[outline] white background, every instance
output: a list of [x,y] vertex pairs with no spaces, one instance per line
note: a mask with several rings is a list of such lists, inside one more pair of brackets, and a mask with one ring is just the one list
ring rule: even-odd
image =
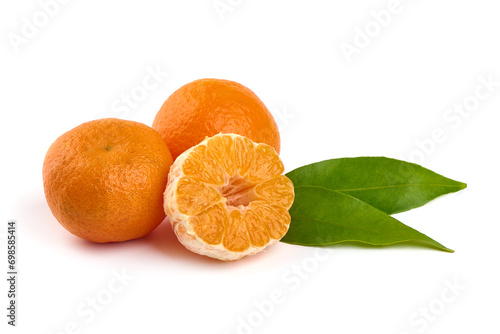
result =
[[[68,1],[46,23],[37,0],[3,1],[0,7],[0,53],[1,171],[2,270],[6,272],[5,226],[8,219],[17,219],[19,243],[18,328],[6,326],[6,279],[0,284],[2,333],[79,333],[430,333],[497,333],[499,308],[498,237],[500,231],[498,213],[498,162],[500,87],[493,87],[490,95],[480,101],[474,97],[476,89],[485,94],[480,77],[500,82],[499,5],[493,0],[457,1],[403,0],[384,28],[369,14],[390,8],[389,1],[307,1],[221,0],[231,8],[220,16],[212,0],[184,1]],[[83,122],[104,117],[119,117],[151,124],[155,114],[169,94],[187,82],[208,76],[239,81],[253,90],[274,113],[282,134],[282,158],[288,171],[305,164],[331,158],[372,155],[413,160],[445,176],[468,183],[467,189],[395,217],[457,251],[453,254],[407,245],[382,248],[337,245],[326,255],[313,248],[279,244],[258,255],[234,263],[222,263],[190,253],[179,244],[167,223],[140,240],[116,244],[96,245],[72,236],[55,221],[44,199],[41,170],[46,149],[59,135]],[[133,108],[116,110],[122,96],[138,89],[151,68],[169,73]],[[34,16],[40,28],[16,47],[12,36],[22,36],[23,28]],[[116,270],[132,277],[119,293],[108,292]],[[465,102],[479,102],[465,118],[446,111]],[[93,318],[86,303],[96,296],[107,303]],[[340,46],[359,46],[348,62]],[[358,31],[368,27],[372,36],[364,45]],[[282,293],[281,303],[270,306],[267,301],[275,293]],[[428,142],[437,128],[444,134],[438,143]],[[448,289],[448,284],[460,284],[457,292]],[[300,276],[292,271],[295,267],[306,273]],[[268,307],[261,312],[255,303]]]

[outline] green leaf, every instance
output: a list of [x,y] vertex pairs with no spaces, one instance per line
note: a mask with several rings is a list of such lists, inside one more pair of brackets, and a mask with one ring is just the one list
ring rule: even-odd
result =
[[393,214],[409,210],[423,205],[439,196],[466,188],[466,184],[442,176],[416,164],[383,157],[360,157],[356,158],[345,158],[328,160],[300,167],[286,174],[291,179],[295,186],[316,186],[338,191],[356,198],[388,214]]
[[290,210],[290,214],[292,218],[289,231],[281,241],[286,243],[313,246],[329,245],[342,242],[353,241],[376,245],[387,245],[405,242],[417,243],[449,252],[454,252],[434,240],[360,200],[343,193],[319,187],[297,186],[295,190],[295,198],[294,203]]

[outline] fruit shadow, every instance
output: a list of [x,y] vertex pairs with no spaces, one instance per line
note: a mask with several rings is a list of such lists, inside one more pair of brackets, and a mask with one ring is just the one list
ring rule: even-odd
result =
[[173,230],[168,217],[166,217],[162,223],[151,233],[147,236],[143,238],[151,247],[165,256],[178,259],[183,262],[203,263],[204,264],[218,266],[223,266],[228,262],[221,261],[204,256],[201,256],[190,251],[183,246],[178,240]]
[[261,258],[262,256],[266,257],[265,251],[252,256],[247,256],[237,261],[222,261],[194,253],[185,248],[178,240],[167,216],[162,223],[151,233],[143,239],[152,247],[161,253],[161,254],[170,258],[175,258],[184,263],[188,262],[195,263],[199,263],[213,267],[226,268],[233,268],[236,266],[244,266],[250,263],[261,263]]
[[[64,246],[72,247],[74,251],[100,259],[105,262],[110,256],[115,257],[113,261],[119,261],[125,257],[128,262],[130,258],[139,254],[145,255],[152,253],[178,262],[199,264],[213,268],[234,268],[251,264],[262,266],[263,264],[271,268],[280,262],[283,254],[273,247],[255,255],[245,257],[237,261],[222,261],[193,253],[185,248],[178,240],[167,217],[162,222],[156,229],[146,236],[138,239],[113,243],[95,243],[77,237],[71,234],[62,227],[52,215],[43,196],[38,193],[28,197],[22,208],[24,212],[29,212],[32,217],[18,217],[28,227],[25,232],[31,234],[34,238],[41,239],[53,246],[56,251],[62,251],[60,240],[65,239]],[[262,261],[264,257],[267,261]]]

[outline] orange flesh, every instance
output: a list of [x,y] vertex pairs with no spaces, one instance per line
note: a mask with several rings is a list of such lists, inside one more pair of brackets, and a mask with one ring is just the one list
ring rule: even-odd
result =
[[244,137],[239,136],[234,138],[229,135],[219,135],[209,139],[206,145],[197,146],[187,157],[182,166],[183,175],[178,179],[176,194],[179,211],[189,217],[188,221],[197,236],[206,243],[212,245],[222,244],[225,249],[234,252],[243,252],[251,247],[264,247],[273,239],[278,240],[282,238],[288,229],[290,218],[288,211],[294,201],[293,183],[283,174],[284,169],[283,165],[274,149],[265,144],[256,144]]

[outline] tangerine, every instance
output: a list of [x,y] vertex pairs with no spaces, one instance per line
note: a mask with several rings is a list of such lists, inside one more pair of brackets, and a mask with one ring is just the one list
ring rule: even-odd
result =
[[218,79],[199,79],[183,86],[170,95],[156,115],[152,127],[158,131],[167,144],[175,160],[181,153],[193,146],[198,144],[207,137],[213,136],[219,133],[235,133],[249,138],[258,143],[265,143],[273,147],[279,155],[280,149],[280,138],[277,125],[272,115],[256,94],[246,87],[233,81]]
[[123,241],[142,237],[152,231],[161,223],[165,216],[163,209],[163,192],[166,186],[168,173],[173,161],[168,148],[162,138],[154,129],[141,123],[111,118],[92,121],[80,125],[60,136],[50,147],[46,155],[43,166],[43,184],[47,202],[54,216],[68,231],[81,238],[98,243]]
[[262,143],[257,144],[245,137],[235,134],[218,134],[205,140],[181,154],[172,165],[165,194],[164,204],[166,213],[180,242],[188,249],[196,253],[221,260],[235,260],[261,251],[267,247],[276,243],[287,233],[291,218],[288,211],[294,201],[294,190],[292,182],[283,174],[284,166],[274,148]]

